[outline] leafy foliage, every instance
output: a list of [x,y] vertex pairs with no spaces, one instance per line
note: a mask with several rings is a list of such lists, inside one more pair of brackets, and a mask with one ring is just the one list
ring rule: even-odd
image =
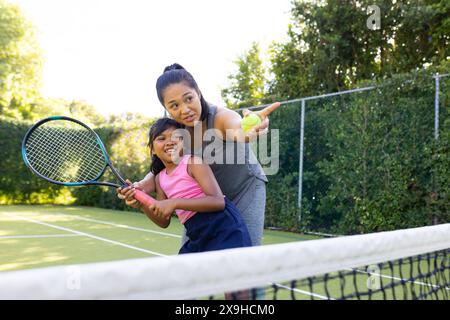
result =
[[[271,82],[269,93],[275,97],[286,99],[337,91],[353,87],[362,80],[382,78],[430,65],[438,65],[450,56],[450,14],[450,6],[448,0],[424,0],[400,1],[380,0],[376,1],[368,0],[349,1],[330,0],[321,2],[311,1],[297,1],[293,3],[292,14],[293,23],[289,26],[288,33],[289,41],[285,43],[273,43],[271,51],[271,69],[275,79]],[[380,9],[380,19],[381,25],[379,30],[369,30],[366,25],[369,15],[366,9],[371,5],[377,5]]]
[[228,77],[231,82],[230,87],[222,90],[222,96],[228,107],[232,109],[239,108],[246,106],[252,106],[259,103],[265,94],[265,69],[262,61],[260,57],[260,51],[258,43],[252,43],[250,50],[236,60],[235,63],[238,68],[238,71]]
[[[442,90],[441,135],[439,140],[434,140],[434,80],[431,76],[437,69],[393,76],[389,81],[379,82],[376,90],[310,101],[306,103],[304,154],[302,214],[301,226],[295,218],[299,213],[297,208],[298,180],[299,143],[298,122],[292,120],[300,117],[299,105],[285,107],[271,116],[271,127],[280,129],[280,173],[269,178],[266,220],[269,225],[283,227],[289,229],[296,228],[344,234],[370,232],[420,226],[438,222],[450,222],[449,199],[449,165],[450,153],[449,149],[448,92]],[[448,64],[440,68],[441,73],[450,71]]]
[[[269,179],[267,200],[266,221],[269,226],[339,233],[357,233],[416,226],[449,221],[448,122],[448,86],[441,89],[441,138],[437,141],[433,140],[434,110],[434,82],[432,76],[435,72],[446,73],[450,72],[450,6],[447,0],[376,1],[362,0],[343,1],[337,0],[293,1],[291,10],[292,22],[287,29],[288,41],[284,43],[273,43],[270,49],[270,70],[273,79],[266,83],[266,95],[259,100],[282,101],[370,85],[378,85],[377,90],[308,101],[306,105],[303,173],[302,208],[300,213],[297,207],[299,156],[300,107],[298,103],[286,104],[270,116],[271,128],[280,129],[280,172]],[[380,9],[380,29],[371,31],[367,26],[369,5],[377,5]],[[246,96],[248,88],[233,86],[235,99]],[[242,58],[237,64],[244,71]],[[232,74],[235,79],[245,75]],[[301,214],[301,225],[297,217]]]
[[34,30],[31,24],[22,14],[20,10],[17,6],[10,4],[4,0],[0,0],[0,114],[4,116],[8,116],[20,119],[25,119],[29,118],[33,101],[39,96],[39,92],[42,68],[42,62],[41,51],[36,40]]

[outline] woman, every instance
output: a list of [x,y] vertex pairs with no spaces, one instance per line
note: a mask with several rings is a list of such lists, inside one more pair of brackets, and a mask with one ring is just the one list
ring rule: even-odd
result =
[[[241,118],[238,113],[226,108],[221,108],[207,103],[193,76],[177,63],[165,68],[164,72],[158,79],[156,85],[158,98],[171,117],[190,133],[191,139],[191,153],[200,157],[209,164],[224,195],[234,203],[242,214],[243,219],[247,226],[253,246],[260,245],[263,234],[267,179],[248,143],[260,135],[267,133],[269,121],[266,115],[279,107],[281,103],[275,103],[261,111],[255,113],[262,117],[262,123],[245,134],[241,127]],[[155,192],[155,176],[150,172],[143,180],[134,184],[135,187],[147,193]],[[119,198],[127,200],[128,205],[137,206],[136,201],[125,196],[127,189],[119,190]],[[250,114],[248,109],[243,116]]]

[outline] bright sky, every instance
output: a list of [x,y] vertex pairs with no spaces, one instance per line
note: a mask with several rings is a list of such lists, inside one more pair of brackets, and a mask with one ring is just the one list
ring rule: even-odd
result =
[[285,40],[290,14],[291,0],[131,0],[9,0],[20,5],[37,30],[39,41],[44,53],[43,95],[49,97],[83,100],[92,104],[103,114],[130,112],[138,112],[148,116],[162,116],[163,109],[156,96],[155,83],[165,66],[177,62],[184,66],[196,79],[206,99],[212,103],[223,105],[219,90],[227,85],[227,76],[236,69],[232,61],[249,48],[252,41],[259,41],[264,51],[272,40],[281,41]]

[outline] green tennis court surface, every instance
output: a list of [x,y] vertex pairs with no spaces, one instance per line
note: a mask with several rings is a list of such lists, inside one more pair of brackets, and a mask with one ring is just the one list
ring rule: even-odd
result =
[[[73,264],[108,261],[163,255],[176,255],[181,244],[182,226],[176,218],[172,219],[170,226],[166,229],[159,228],[155,225],[144,215],[134,212],[129,212],[83,207],[45,206],[0,206],[0,271],[8,271],[57,265]],[[270,244],[306,240],[314,237],[278,231],[266,230],[263,239],[264,244]]]

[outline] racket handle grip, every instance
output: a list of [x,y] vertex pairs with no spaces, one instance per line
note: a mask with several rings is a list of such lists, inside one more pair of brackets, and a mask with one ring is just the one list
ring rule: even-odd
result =
[[150,205],[155,203],[156,201],[155,199],[147,195],[147,194],[140,190],[137,189],[136,188],[134,197],[141,203],[146,206],[150,206]]

